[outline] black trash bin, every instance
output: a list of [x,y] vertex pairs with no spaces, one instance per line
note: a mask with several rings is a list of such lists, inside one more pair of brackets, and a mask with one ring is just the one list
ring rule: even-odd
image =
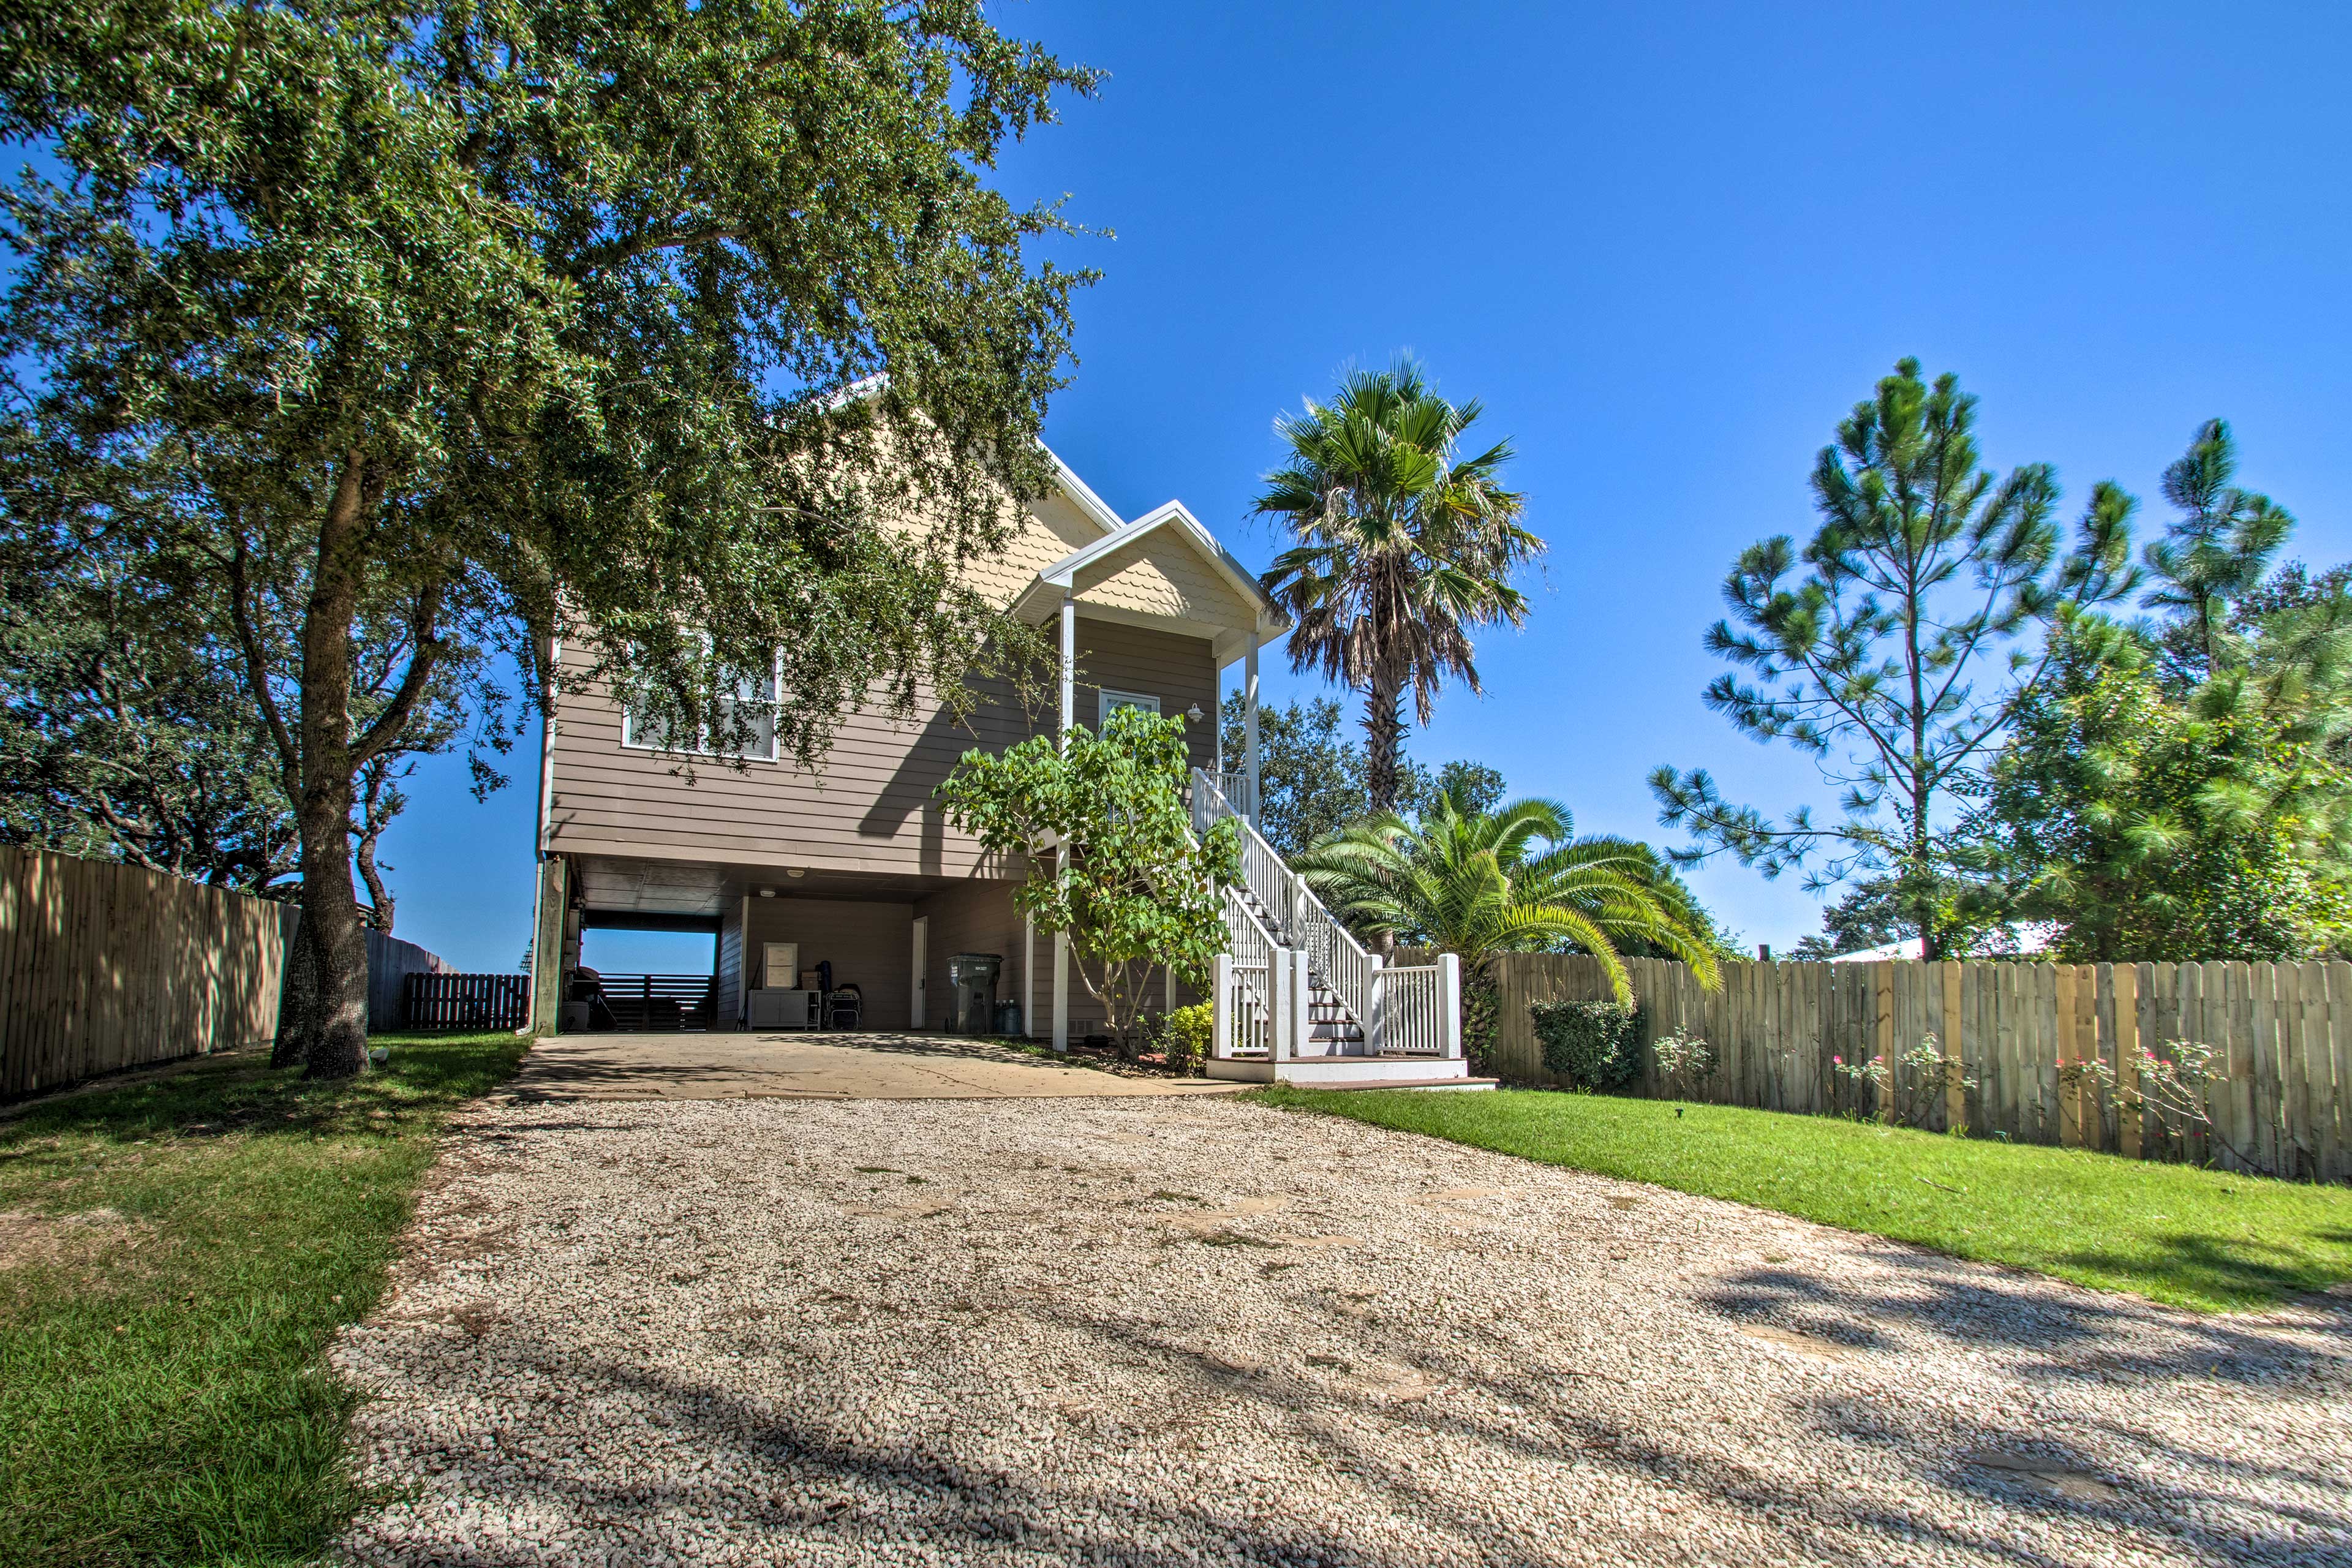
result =
[[1021,1005],[1017,1000],[1009,997],[996,1002],[994,1012],[994,1033],[1001,1037],[1018,1037],[1022,1035]]
[[949,959],[951,1001],[947,1027],[951,1032],[978,1036],[988,1035],[992,1027],[996,982],[1003,964],[1002,955],[992,953],[957,953]]

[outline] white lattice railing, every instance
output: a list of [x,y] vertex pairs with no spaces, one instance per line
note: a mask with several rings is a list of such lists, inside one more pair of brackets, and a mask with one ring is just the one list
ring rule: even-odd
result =
[[1245,771],[1229,772],[1209,774],[1220,794],[1234,811],[1254,824],[1257,821],[1258,808],[1256,798],[1251,789],[1249,776]]

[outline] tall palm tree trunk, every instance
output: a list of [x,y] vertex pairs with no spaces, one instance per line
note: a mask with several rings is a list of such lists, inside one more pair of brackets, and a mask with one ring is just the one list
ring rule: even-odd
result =
[[1368,695],[1363,723],[1367,737],[1366,781],[1370,812],[1376,816],[1394,809],[1401,792],[1403,682],[1396,670],[1384,667],[1375,670]]

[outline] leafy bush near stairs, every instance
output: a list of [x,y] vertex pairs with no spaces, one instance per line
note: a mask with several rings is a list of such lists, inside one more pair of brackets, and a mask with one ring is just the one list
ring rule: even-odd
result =
[[1197,1072],[1210,1051],[1213,1028],[1213,1005],[1204,1002],[1179,1008],[1168,1015],[1165,1040],[1168,1065],[1172,1068],[1189,1074]]
[[1596,1091],[1616,1089],[1637,1076],[1640,1068],[1640,1009],[1608,1001],[1535,1003],[1528,1008],[1547,1068],[1580,1089]]

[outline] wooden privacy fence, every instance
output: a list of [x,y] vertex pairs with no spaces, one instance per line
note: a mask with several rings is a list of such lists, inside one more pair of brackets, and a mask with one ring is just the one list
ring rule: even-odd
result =
[[113,1070],[268,1042],[276,1031],[282,971],[293,909],[146,868],[18,847],[0,847],[0,1099],[18,1098]]
[[[1709,994],[1680,963],[1627,961],[1644,1018],[1642,1091],[1774,1110],[1890,1117],[1901,1112],[1933,1131],[1958,1126],[1983,1134],[2326,1181],[2352,1180],[2352,963],[2068,965],[2032,963],[1726,963],[1722,990]],[[1528,1010],[1535,1001],[1609,999],[1606,973],[1591,957],[1512,953],[1499,962],[1495,1071],[1524,1081],[1550,1082]],[[2211,1128],[2117,1103],[2137,1089],[2140,1047],[2168,1061],[2182,1039],[2213,1050],[2200,1098]],[[1718,1069],[1704,1081],[1662,1082],[1651,1044],[1677,1027],[1714,1047]],[[1855,1065],[1883,1055],[1891,1068],[1886,1092],[1836,1072],[1833,1058]],[[1905,1062],[1932,1035],[1938,1060]]]
[[368,1004],[368,1027],[372,1033],[399,1029],[405,1024],[405,979],[412,973],[454,973],[453,966],[425,949],[371,928],[365,933],[369,977]]
[[404,983],[403,1020],[404,1027],[421,1030],[485,1030],[521,1028],[529,1020],[530,976],[520,973],[406,973]]

